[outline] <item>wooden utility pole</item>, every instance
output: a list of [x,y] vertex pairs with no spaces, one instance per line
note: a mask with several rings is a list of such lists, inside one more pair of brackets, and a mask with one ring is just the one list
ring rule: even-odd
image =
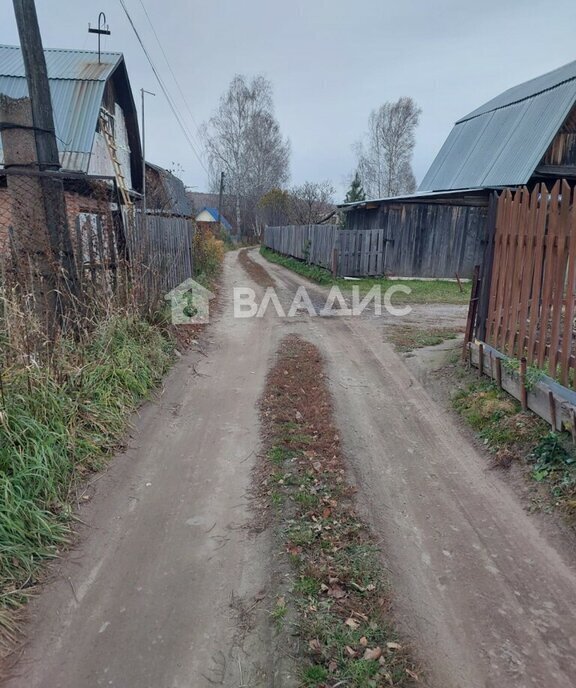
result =
[[[60,165],[47,70],[34,0],[13,0],[15,14],[25,69],[31,108],[39,171],[59,171]],[[67,290],[59,289],[58,312],[54,314],[60,319],[64,317],[70,297],[77,298],[77,274],[67,219],[63,183],[61,179],[48,176],[39,178],[42,188],[47,230],[55,272],[61,267]]]
[[221,233],[223,228],[222,223],[222,206],[223,198],[224,182],[225,172],[222,170],[220,180],[219,196],[218,209],[218,217],[220,232]]
[[39,166],[39,170],[59,170],[60,168],[47,70],[38,22],[34,0],[13,0],[14,8],[25,69],[32,112]]

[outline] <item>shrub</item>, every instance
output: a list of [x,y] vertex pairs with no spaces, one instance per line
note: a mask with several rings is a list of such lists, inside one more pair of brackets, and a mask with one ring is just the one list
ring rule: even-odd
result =
[[212,231],[206,228],[197,228],[194,237],[193,243],[194,261],[195,263],[194,267],[196,276],[204,279],[210,282],[217,275],[224,257],[224,241],[215,237]]

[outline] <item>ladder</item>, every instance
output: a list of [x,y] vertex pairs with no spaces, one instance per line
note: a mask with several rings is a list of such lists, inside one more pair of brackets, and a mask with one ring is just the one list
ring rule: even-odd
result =
[[120,162],[119,163],[117,152],[117,147],[112,128],[111,119],[105,112],[101,112],[100,117],[100,126],[107,145],[113,166],[116,179],[122,200],[125,206],[129,208],[133,207],[133,202],[126,184],[126,180],[123,174]]

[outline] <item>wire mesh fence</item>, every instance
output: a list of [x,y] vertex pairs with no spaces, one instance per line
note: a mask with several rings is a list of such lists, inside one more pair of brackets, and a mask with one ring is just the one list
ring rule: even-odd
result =
[[148,315],[159,307],[165,293],[193,275],[193,223],[187,219],[143,214],[138,205],[122,205],[113,179],[61,173],[35,172],[26,170],[0,169],[0,336],[2,344],[2,363],[7,364],[24,353],[27,359],[48,357],[56,339],[71,333],[89,333],[96,322],[116,309],[128,309]]

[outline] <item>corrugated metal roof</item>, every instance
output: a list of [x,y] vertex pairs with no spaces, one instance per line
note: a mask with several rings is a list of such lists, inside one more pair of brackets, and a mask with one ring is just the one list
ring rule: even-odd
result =
[[[418,191],[412,194],[403,195],[388,197],[377,199],[369,199],[354,202],[337,204],[337,208],[348,210],[358,207],[379,203],[416,202],[426,201],[426,199],[435,200],[444,198],[449,199],[470,196],[484,196],[489,189],[485,187],[476,187],[454,190],[426,192],[422,192]],[[502,187],[494,187],[496,191]]]
[[436,191],[474,187],[490,187],[520,185],[527,183],[576,101],[576,61],[549,73],[508,90],[457,122],[428,171],[419,187],[419,192]]
[[[115,69],[122,58],[122,53],[101,53],[101,64],[98,63],[98,53],[94,51],[89,51],[58,49],[45,49],[44,52],[46,60],[48,75],[50,79],[67,79],[89,81],[93,80],[100,81],[106,81]],[[25,77],[25,70],[21,50],[19,46],[0,45],[0,76]]]
[[[89,51],[55,50],[46,49],[45,51],[60,159],[63,168],[78,171],[87,172],[98,118],[107,79],[111,76],[123,59],[121,53],[101,53],[102,64],[98,64],[98,53]],[[27,97],[28,92],[21,52],[19,47],[1,45],[0,50],[0,93],[13,98]],[[0,164],[3,159],[2,148],[0,139]]]
[[146,166],[157,172],[161,180],[166,193],[170,201],[170,207],[163,210],[169,210],[172,214],[186,217],[190,217],[193,213],[193,206],[191,200],[188,198],[183,181],[177,177],[168,170],[147,161]]

